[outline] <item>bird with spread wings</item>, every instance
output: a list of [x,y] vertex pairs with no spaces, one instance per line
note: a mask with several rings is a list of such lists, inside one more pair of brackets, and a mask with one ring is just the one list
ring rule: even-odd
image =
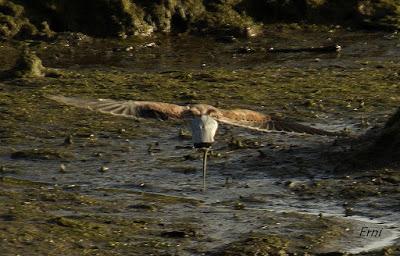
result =
[[234,109],[228,110],[219,108],[205,104],[197,104],[182,106],[168,103],[147,101],[120,101],[108,99],[83,99],[72,97],[68,97],[52,95],[46,97],[60,103],[116,116],[131,118],[152,118],[161,120],[176,119],[189,120],[191,125],[193,143],[195,148],[200,148],[204,150],[203,167],[203,188],[205,191],[206,164],[207,154],[208,150],[214,142],[214,138],[218,127],[218,123],[226,124],[264,132],[279,131],[320,135],[337,135],[337,133],[319,129],[293,122],[274,116],[246,109]]

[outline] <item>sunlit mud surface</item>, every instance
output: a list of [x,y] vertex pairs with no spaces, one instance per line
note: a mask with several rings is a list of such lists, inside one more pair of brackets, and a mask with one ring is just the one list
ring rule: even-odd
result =
[[[221,125],[210,159],[206,193],[201,191],[201,155],[192,148],[187,126],[180,121],[129,120],[60,105],[45,98],[48,93],[87,98],[106,98],[163,101],[180,104],[200,102],[227,108],[242,107],[269,113],[277,113],[303,123],[332,131],[345,131],[356,137],[374,126],[381,125],[400,103],[400,43],[398,34],[332,31],[324,33],[306,32],[301,34],[271,33],[262,38],[230,43],[217,42],[211,38],[178,37],[170,38],[150,38],[121,42],[106,40],[63,38],[51,43],[29,42],[46,67],[59,68],[62,75],[57,78],[18,79],[2,81],[0,92],[0,151],[2,215],[5,224],[0,230],[6,254],[32,247],[40,253],[68,250],[74,255],[81,250],[90,255],[107,255],[106,251],[115,255],[253,255],[257,252],[283,255],[292,253],[359,252],[377,249],[395,256],[399,249],[400,174],[398,168],[358,170],[337,170],[341,160],[337,155],[351,149],[351,139],[283,133],[261,133]],[[344,48],[339,53],[268,53],[266,49],[328,45],[338,43]],[[13,45],[4,43],[0,48],[3,71],[15,64],[17,53]],[[364,227],[383,231],[379,237],[364,237],[359,234]],[[242,47],[252,48],[255,52],[239,53]],[[89,198],[76,200],[65,195]],[[39,226],[41,221],[47,223],[45,228]],[[31,211],[30,218],[22,214]]]

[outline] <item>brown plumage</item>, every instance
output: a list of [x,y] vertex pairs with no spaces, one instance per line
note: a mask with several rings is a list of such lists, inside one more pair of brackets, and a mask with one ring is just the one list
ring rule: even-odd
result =
[[51,95],[47,97],[60,103],[113,115],[131,118],[154,118],[163,120],[172,119],[190,119],[196,116],[208,115],[221,123],[265,132],[278,131],[324,135],[338,135],[335,133],[311,127],[277,117],[246,109],[236,109],[228,110],[217,108],[213,106],[205,104],[199,104],[184,106],[173,104],[159,102],[143,101],[119,101],[108,99],[81,99],[77,98]]
[[178,105],[158,102],[138,101],[117,101],[109,99],[84,99],[52,95],[47,97],[60,103],[86,109],[108,114],[130,118],[154,118],[163,120],[172,119],[180,119],[183,111],[187,109],[187,107],[183,107]]

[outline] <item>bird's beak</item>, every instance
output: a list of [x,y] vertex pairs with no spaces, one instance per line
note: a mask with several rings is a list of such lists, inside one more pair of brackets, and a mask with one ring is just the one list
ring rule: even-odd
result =
[[211,117],[207,115],[204,115],[196,117],[191,121],[192,138],[194,145],[195,148],[208,148],[214,143],[214,139],[216,132],[218,128],[218,122]]

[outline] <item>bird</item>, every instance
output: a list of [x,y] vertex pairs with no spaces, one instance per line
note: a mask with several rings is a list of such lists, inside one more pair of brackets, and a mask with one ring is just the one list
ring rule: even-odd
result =
[[229,125],[241,127],[262,132],[278,131],[316,135],[329,136],[338,136],[337,132],[327,131],[284,119],[275,115],[267,114],[247,109],[224,109],[205,104],[188,104],[183,106],[175,104],[152,101],[119,100],[107,99],[88,99],[73,97],[67,97],[60,95],[46,95],[46,97],[59,103],[111,115],[135,119],[144,118],[151,118],[159,120],[181,119],[189,121],[192,134],[193,147],[203,151],[203,191],[206,191],[206,179],[207,155],[214,142],[219,123]]

